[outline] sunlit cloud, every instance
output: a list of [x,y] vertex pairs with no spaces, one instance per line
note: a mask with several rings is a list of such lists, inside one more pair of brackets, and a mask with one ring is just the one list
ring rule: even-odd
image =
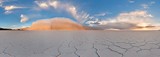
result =
[[23,30],[85,30],[85,29],[82,25],[78,24],[75,22],[67,18],[53,18],[49,19],[40,20],[33,22],[31,26],[28,28],[23,28]]
[[35,1],[35,3],[41,8],[46,9],[50,6],[45,2],[41,2]]
[[48,1],[44,1],[46,2],[40,1],[35,1],[38,6],[43,9],[43,8],[48,9],[46,8],[51,7],[57,10],[61,10],[66,11],[72,15],[75,19],[78,19],[76,20],[80,23],[81,23],[85,22],[83,20],[87,19],[89,15],[89,14],[86,13],[82,11],[83,12],[78,12],[77,6],[76,8],[74,5],[67,3],[63,3],[59,1],[55,0],[49,1],[51,0]]
[[60,4],[59,3],[58,1],[51,1],[53,2],[49,2],[49,5],[53,6],[54,8],[58,8]]
[[157,28],[157,26],[159,30],[160,28],[159,29],[160,24],[159,24],[156,22],[155,21],[153,18],[153,16],[146,11],[142,11],[144,10],[140,11],[135,11],[127,13],[122,13],[117,16],[118,17],[112,18],[109,20],[100,21],[96,21],[91,23],[88,23],[92,25],[93,24],[98,24],[96,26],[106,29],[120,29],[121,30],[126,29],[131,30],[135,29],[139,29],[139,30],[144,28],[148,28],[152,26],[152,28]]
[[20,15],[21,19],[20,22],[23,23],[27,22],[29,19],[28,17],[22,14],[21,13],[21,17]]
[[4,6],[4,10],[9,11],[16,9],[25,8],[27,7],[23,7],[11,5],[12,6]]
[[28,7],[15,6],[16,5],[11,5],[9,6],[1,6],[4,8],[5,12],[3,13],[8,14],[9,14],[13,12],[13,10],[18,9],[23,9]]

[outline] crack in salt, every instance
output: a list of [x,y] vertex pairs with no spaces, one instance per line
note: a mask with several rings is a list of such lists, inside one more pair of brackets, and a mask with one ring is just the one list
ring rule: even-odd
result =
[[95,44],[93,44],[93,49],[95,49],[95,52],[98,57],[101,57],[98,52],[98,50],[99,49],[95,48]]
[[14,56],[7,52],[5,51],[9,48],[5,48],[2,52],[2,54],[11,56],[12,57],[12,56],[15,57],[17,56]]
[[123,57],[124,55],[124,54],[114,50],[109,47],[108,48],[109,50],[116,53],[121,55]]
[[75,47],[74,46],[75,50],[74,54],[78,56],[76,57],[80,57],[81,56],[77,54],[78,49]]
[[57,50],[58,50],[58,55],[55,56],[58,57],[63,54],[60,52],[60,48],[62,47],[64,43],[60,44],[60,45]]

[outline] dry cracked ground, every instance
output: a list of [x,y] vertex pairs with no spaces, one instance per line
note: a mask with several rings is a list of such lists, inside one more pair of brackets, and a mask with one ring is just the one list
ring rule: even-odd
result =
[[160,57],[160,31],[1,31],[0,34],[0,57]]

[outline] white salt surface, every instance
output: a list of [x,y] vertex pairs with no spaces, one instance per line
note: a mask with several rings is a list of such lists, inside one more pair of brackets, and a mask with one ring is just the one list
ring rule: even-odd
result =
[[160,57],[160,31],[0,31],[0,57]]

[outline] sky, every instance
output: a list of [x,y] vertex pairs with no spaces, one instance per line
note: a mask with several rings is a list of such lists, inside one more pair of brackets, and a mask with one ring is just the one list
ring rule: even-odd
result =
[[140,23],[136,25],[147,24],[155,23],[153,24],[159,25],[160,21],[160,9],[159,11],[160,5],[160,0],[0,0],[0,27],[9,28],[19,28],[31,26],[33,22],[37,21],[38,20],[48,19],[55,18],[59,17],[68,18],[80,24],[82,24],[88,26],[95,26],[92,24],[98,22],[98,25],[102,26],[104,25],[108,25],[112,27],[113,25],[112,23],[114,22],[114,27],[115,26],[115,22],[121,22]]

